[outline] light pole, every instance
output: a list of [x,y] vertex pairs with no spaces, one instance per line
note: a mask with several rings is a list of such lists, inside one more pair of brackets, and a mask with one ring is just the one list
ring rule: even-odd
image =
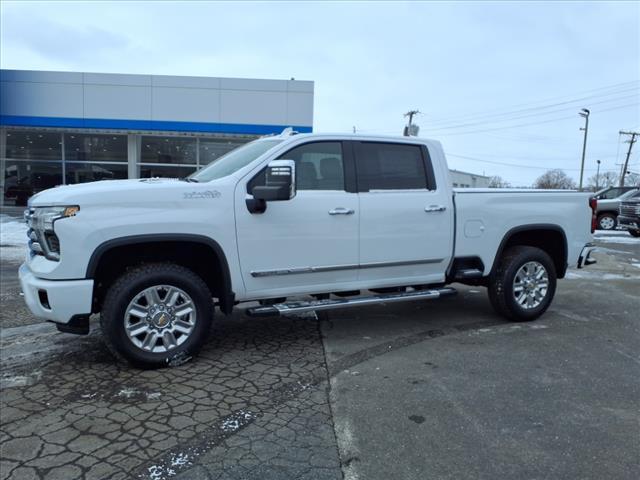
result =
[[579,130],[584,130],[584,134],[582,155],[579,186],[579,190],[582,191],[583,181],[584,166],[586,150],[587,139],[589,119],[590,111],[584,107],[579,113],[579,115],[585,118],[585,127]]
[[599,189],[599,170],[601,162],[601,160],[597,160],[597,166],[596,183],[596,191],[600,190]]

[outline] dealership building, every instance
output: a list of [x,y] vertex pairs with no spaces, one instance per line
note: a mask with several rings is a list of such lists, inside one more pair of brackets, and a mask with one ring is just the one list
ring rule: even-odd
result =
[[[289,126],[299,132],[311,132],[313,127],[314,81],[115,74],[10,70],[0,70],[0,171],[4,173],[0,177],[0,206],[23,206],[32,194],[59,185],[111,179],[158,177],[184,177],[205,166],[237,146],[263,135],[276,134]],[[489,177],[451,169],[453,187],[484,187],[489,185]]]
[[58,185],[109,179],[157,177],[183,177],[208,164],[235,147],[262,135],[279,133],[288,126],[299,132],[312,132],[313,118],[314,82],[310,81],[112,74],[7,70],[0,70],[0,153],[1,187],[0,205],[24,205],[28,197],[41,190]]

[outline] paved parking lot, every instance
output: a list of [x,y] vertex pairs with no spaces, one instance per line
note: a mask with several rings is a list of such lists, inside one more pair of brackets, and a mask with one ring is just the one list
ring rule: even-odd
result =
[[1,451],[0,479],[57,478],[304,479],[545,478],[636,479],[640,461],[640,241],[616,232],[598,236],[598,264],[588,270],[572,271],[560,285],[554,304],[544,318],[529,324],[508,324],[493,314],[483,289],[460,286],[459,296],[438,301],[377,306],[295,318],[248,319],[239,312],[232,317],[218,316],[211,336],[200,357],[191,363],[158,371],[142,371],[115,363],[101,342],[96,324],[88,337],[59,334],[52,325],[35,322],[23,307],[15,275],[20,256],[9,246],[2,246],[0,325],[1,391],[0,395]]

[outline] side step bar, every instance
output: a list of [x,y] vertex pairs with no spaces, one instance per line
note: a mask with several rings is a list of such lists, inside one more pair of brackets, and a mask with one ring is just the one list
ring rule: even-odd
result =
[[312,311],[328,310],[342,308],[355,307],[367,305],[399,302],[416,300],[435,299],[456,294],[457,292],[454,288],[446,287],[408,292],[382,294],[364,297],[359,297],[351,299],[345,298],[288,302],[266,306],[261,306],[251,307],[246,310],[246,314],[253,317],[262,317],[284,315],[289,315]]

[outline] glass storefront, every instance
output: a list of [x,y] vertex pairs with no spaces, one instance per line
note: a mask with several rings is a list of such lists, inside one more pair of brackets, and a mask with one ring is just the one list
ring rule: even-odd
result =
[[127,162],[128,158],[127,153],[127,135],[85,134],[64,134],[65,159],[67,161],[114,162]]
[[80,131],[59,131],[4,127],[0,131],[1,136],[0,149],[3,194],[0,199],[0,205],[24,206],[30,196],[42,190],[60,185],[105,180],[129,178],[129,171],[136,178],[162,177],[173,178],[182,178],[207,165],[229,151],[256,137],[252,136],[227,137],[180,135],[143,135],[120,133],[88,133]]

